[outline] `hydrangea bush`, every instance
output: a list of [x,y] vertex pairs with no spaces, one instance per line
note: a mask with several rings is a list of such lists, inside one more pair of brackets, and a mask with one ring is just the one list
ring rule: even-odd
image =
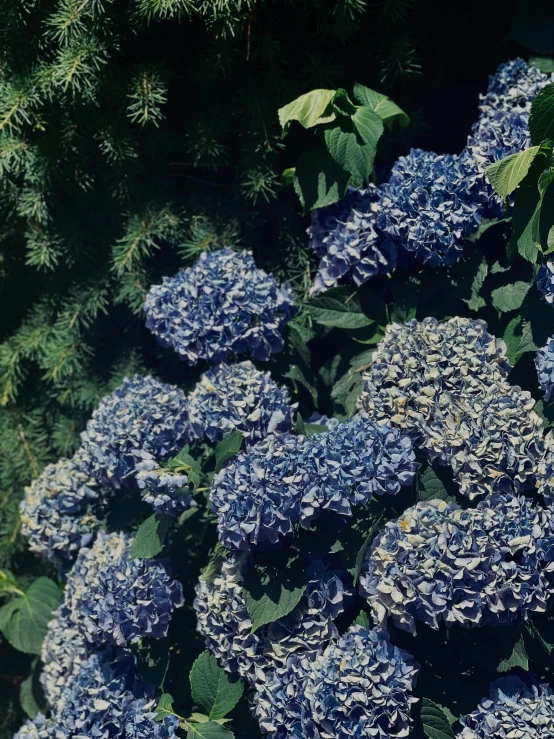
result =
[[500,66],[480,101],[465,149],[456,155],[413,149],[389,164],[387,177],[349,189],[341,202],[312,211],[310,237],[319,265],[302,295],[256,265],[250,252],[225,248],[202,253],[195,263],[149,289],[145,303],[146,322],[160,345],[159,376],[129,376],[99,401],[82,434],[80,448],[36,474],[21,505],[21,528],[45,575],[30,583],[0,571],[0,630],[13,647],[37,656],[21,694],[27,715],[17,739],[172,739],[183,735],[193,739],[401,739],[541,739],[554,734],[551,655],[554,642],[554,447],[552,398],[554,269],[533,235],[519,233],[520,194],[530,188],[528,179],[502,197],[486,168],[533,145],[533,101],[552,79],[538,68],[517,59]]

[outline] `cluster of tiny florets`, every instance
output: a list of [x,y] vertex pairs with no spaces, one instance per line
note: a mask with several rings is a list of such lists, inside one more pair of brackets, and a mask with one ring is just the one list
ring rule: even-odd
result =
[[546,345],[542,348],[538,350],[535,356],[535,364],[537,372],[539,386],[543,392],[545,401],[550,401],[554,390],[554,337],[551,337]]
[[365,376],[364,390],[359,399],[359,407],[371,417],[391,423],[409,434],[416,444],[426,450],[429,460],[451,465],[462,493],[471,498],[493,491],[519,490],[531,486],[537,463],[542,453],[542,421],[534,411],[534,400],[529,393],[509,384],[505,379],[509,368],[503,342],[492,337],[483,322],[459,317],[443,322],[428,318],[421,322],[413,320],[402,325],[390,324],[373,358],[373,362]]
[[467,628],[489,624],[519,623],[529,611],[545,611],[553,592],[553,568],[549,553],[554,542],[554,523],[551,510],[533,505],[528,499],[511,495],[491,495],[474,509],[462,510],[455,504],[437,500],[421,502],[410,508],[398,519],[388,522],[382,532],[374,540],[366,557],[360,582],[362,593],[367,598],[377,623],[384,625],[390,616],[394,624],[415,634],[417,619],[436,629],[442,620],[448,625],[458,623]]
[[196,505],[191,493],[187,471],[183,468],[164,467],[158,464],[151,456],[144,454],[142,460],[137,466],[137,483],[141,491],[142,499],[154,508],[156,512],[161,513],[175,517],[184,511]]
[[358,416],[329,430],[310,437],[285,435],[269,437],[236,456],[213,480],[211,493],[212,507],[217,514],[220,541],[227,547],[245,549],[264,541],[275,542],[292,531],[295,523],[307,527],[324,509],[351,516],[353,506],[365,504],[374,495],[397,494],[402,486],[411,484],[417,468],[412,444],[408,437],[383,423],[377,423]]
[[293,425],[293,416],[297,404],[292,404],[287,388],[277,386],[269,372],[260,372],[249,360],[235,365],[222,364],[202,375],[201,379],[189,396],[191,417],[202,429],[205,436],[212,442],[217,442],[232,431],[240,431],[249,445],[269,434],[290,431]]
[[501,66],[490,79],[487,93],[481,98],[478,121],[474,124],[466,146],[460,155],[438,154],[414,149],[395,163],[388,183],[359,190],[351,189],[340,203],[311,213],[310,244],[321,261],[312,292],[321,292],[346,281],[361,284],[377,274],[392,271],[403,250],[432,267],[453,264],[462,254],[465,239],[479,228],[481,220],[503,216],[504,205],[486,178],[486,166],[529,146],[528,120],[532,101],[538,93],[552,78],[519,58]]
[[360,626],[353,626],[343,637],[335,639],[313,659],[303,655],[292,655],[283,666],[270,671],[257,682],[254,700],[254,712],[263,730],[273,739],[318,739],[323,736],[336,739],[384,737],[402,737],[408,735],[410,724],[410,707],[416,700],[411,693],[415,685],[419,667],[410,654],[391,645],[387,631],[368,630]]
[[539,291],[541,292],[543,300],[547,303],[551,305],[554,303],[554,260],[549,260],[542,264],[537,274],[536,281],[536,285]]
[[146,324],[163,347],[173,347],[180,357],[192,365],[203,359],[216,363],[224,361],[232,354],[249,353],[256,359],[264,361],[284,347],[281,330],[295,312],[292,290],[287,283],[280,287],[273,276],[256,267],[252,254],[246,251],[237,252],[227,248],[215,252],[202,254],[193,267],[183,269],[174,276],[163,280],[163,284],[151,287],[145,302]]
[[171,578],[163,564],[157,560],[131,558],[132,538],[124,534],[99,532],[93,547],[81,550],[69,575],[64,597],[64,605],[72,615],[72,621],[77,624],[86,640],[91,643],[109,643],[125,645],[144,637],[160,638],[166,636],[172,611],[183,605],[182,585]]
[[525,684],[519,677],[511,676],[499,680],[491,685],[490,698],[483,699],[475,711],[461,719],[461,731],[456,735],[457,739],[513,739],[517,737],[533,739],[550,739],[554,734],[554,696],[549,685]]
[[339,573],[324,566],[320,560],[314,560],[307,565],[307,585],[304,594],[296,608],[286,616],[251,633],[252,622],[247,610],[243,590],[243,582],[249,564],[248,555],[234,553],[220,563],[217,573],[209,580],[201,577],[198,583],[194,605],[197,615],[197,629],[204,638],[207,646],[226,669],[233,672],[237,671],[252,684],[271,667],[284,664],[290,654],[314,654],[337,633],[333,620],[344,608],[344,601],[348,594]]
[[123,483],[128,486],[136,486],[136,466],[143,451],[151,454],[161,461],[197,437],[194,425],[190,423],[188,402],[185,395],[180,389],[152,378],[137,376],[126,378],[114,392],[103,398],[87,424],[86,430],[82,433],[80,454],[84,467],[102,483],[117,488]]
[[101,503],[97,483],[82,468],[78,456],[71,459],[62,458],[54,464],[47,465],[39,477],[25,489],[25,496],[20,505],[22,532],[28,539],[29,549],[59,564],[72,560],[79,550],[90,543],[99,525],[96,514],[97,504]]

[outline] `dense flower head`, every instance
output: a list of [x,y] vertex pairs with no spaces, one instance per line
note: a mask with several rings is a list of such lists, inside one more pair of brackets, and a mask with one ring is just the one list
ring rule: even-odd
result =
[[269,437],[236,456],[213,480],[211,493],[212,507],[217,514],[220,541],[226,546],[245,549],[264,541],[275,542],[292,531],[295,523],[307,527],[325,509],[351,516],[353,506],[366,504],[373,495],[397,494],[402,486],[411,484],[417,468],[413,447],[408,437],[383,423],[376,423],[361,416],[356,416],[330,430],[310,437],[282,435]]
[[541,293],[543,300],[549,304],[554,304],[554,260],[549,260],[542,264],[537,274],[536,283],[537,287]]
[[368,630],[360,626],[352,626],[344,636],[334,639],[314,657],[296,654],[289,656],[285,664],[259,676],[254,699],[254,713],[264,731],[273,739],[322,739],[329,736],[338,739],[371,737],[390,738],[407,736],[410,724],[410,706],[417,701],[411,694],[415,684],[419,667],[408,653],[393,646],[386,631]]
[[405,511],[399,519],[390,521],[374,540],[366,557],[360,582],[362,592],[368,600],[377,623],[384,625],[389,616],[397,626],[416,634],[416,618],[436,629],[442,620],[448,625],[458,623],[467,628],[487,624],[519,623],[529,611],[544,611],[554,591],[552,548],[554,541],[554,523],[552,510],[535,505],[523,497],[497,494],[489,496],[474,509],[462,510],[455,504],[437,500],[419,503]]
[[147,376],[136,375],[131,378],[126,378],[114,392],[103,398],[87,424],[86,430],[81,434],[81,448],[79,454],[85,469],[104,485],[119,487],[122,483],[128,486],[136,486],[136,467],[141,451],[150,453],[158,460],[163,460],[197,437],[194,424],[190,423],[188,402],[185,395],[180,389]]
[[64,689],[73,675],[77,673],[83,663],[89,655],[89,645],[79,629],[77,624],[73,622],[72,615],[66,605],[62,604],[53,614],[53,618],[48,625],[48,629],[42,644],[41,657],[43,668],[40,679],[48,705],[61,709],[65,698]]
[[73,558],[82,547],[90,543],[99,524],[95,511],[99,496],[98,487],[94,479],[83,470],[78,455],[71,459],[62,458],[54,464],[47,465],[39,477],[25,489],[25,496],[20,505],[22,533],[28,538],[29,549],[57,563],[64,563]]
[[321,258],[326,254],[333,239],[333,235],[337,227],[344,226],[348,220],[353,210],[359,212],[367,212],[374,192],[371,188],[366,189],[349,187],[344,197],[337,203],[310,211],[311,223],[307,231],[310,238],[309,246],[313,249],[316,255]]
[[183,269],[171,278],[165,277],[161,285],[152,286],[145,300],[146,324],[162,346],[174,348],[182,359],[193,365],[201,358],[218,364],[233,354],[248,352],[257,360],[267,361],[272,353],[280,351],[285,346],[280,331],[295,313],[292,290],[287,283],[280,287],[273,276],[257,268],[251,253],[247,251],[235,252],[228,247],[216,252],[202,254],[193,267]]
[[141,491],[142,499],[158,512],[175,517],[189,508],[196,506],[190,490],[187,472],[184,468],[165,467],[158,464],[151,455],[143,454],[142,460],[137,466],[137,483]]
[[539,386],[544,393],[544,397],[546,401],[550,401],[554,390],[554,337],[551,337],[545,346],[537,351],[535,358],[535,362],[538,378]]
[[54,722],[50,719],[46,719],[44,715],[39,712],[35,718],[26,721],[14,736],[14,739],[57,739],[56,732],[57,728]]
[[233,552],[228,558],[222,561],[215,576],[209,580],[201,577],[197,585],[194,606],[197,613],[197,629],[205,639],[206,645],[219,660],[221,665],[229,671],[236,671],[251,683],[255,682],[257,673],[261,674],[273,666],[283,664],[292,653],[313,654],[320,650],[321,646],[337,634],[333,619],[344,609],[344,601],[348,594],[339,573],[326,567],[318,559],[307,564],[308,583],[304,594],[296,608],[286,616],[251,633],[252,623],[244,601],[243,583],[248,564],[248,555]]
[[103,642],[124,645],[144,637],[160,638],[166,636],[173,609],[183,606],[182,585],[171,577],[164,566],[159,560],[135,559],[131,557],[132,538],[124,534],[99,532],[93,547],[82,549],[68,578],[63,605],[71,615],[72,622],[76,624],[87,641],[92,644]]
[[491,685],[490,697],[483,699],[475,711],[461,719],[461,731],[456,735],[458,739],[512,739],[516,737],[538,739],[550,739],[554,734],[554,696],[548,684],[528,684],[518,677],[512,675],[497,681]]
[[487,93],[480,96],[479,109],[479,118],[492,117],[496,112],[508,109],[529,114],[532,102],[544,86],[552,81],[552,75],[547,75],[536,66],[528,63],[520,58],[500,64],[495,74],[490,76]]
[[191,416],[211,442],[218,442],[229,433],[236,430],[242,433],[247,443],[251,444],[269,434],[290,431],[293,426],[293,416],[297,404],[292,404],[287,388],[279,387],[271,378],[270,373],[259,371],[249,360],[233,365],[223,364],[206,372],[189,396]]
[[538,461],[535,476],[535,484],[538,492],[544,499],[547,506],[554,506],[554,436],[551,430],[544,436],[544,446],[543,453]]
[[529,393],[509,384],[505,378],[509,369],[504,342],[489,335],[485,322],[463,318],[454,318],[444,322],[428,317],[420,323],[413,319],[402,325],[389,325],[365,376],[365,386],[358,402],[361,410],[377,420],[387,420],[409,434],[417,445],[425,449],[430,460],[451,465],[462,493],[471,498],[493,491],[519,490],[531,486],[537,463],[542,453],[542,421],[534,411],[534,400]]

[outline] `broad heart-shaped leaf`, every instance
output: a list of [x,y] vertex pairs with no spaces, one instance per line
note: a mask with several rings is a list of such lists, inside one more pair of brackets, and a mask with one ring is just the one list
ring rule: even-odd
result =
[[429,466],[419,474],[418,483],[418,500],[423,501],[438,499],[445,501],[450,501],[454,499],[448,493],[444,485],[433,469]]
[[43,690],[40,681],[40,663],[37,657],[32,663],[31,672],[27,678],[21,682],[19,697],[21,705],[26,714],[33,720],[39,712],[46,713],[47,705]]
[[529,670],[529,663],[522,635],[520,635],[519,639],[514,645],[511,655],[500,662],[497,668],[497,672],[507,672],[516,667],[520,667],[525,670]]
[[217,445],[215,449],[216,467],[216,472],[220,470],[224,465],[228,461],[240,450],[243,444],[244,438],[240,431],[235,430],[225,436]]
[[217,720],[223,718],[229,714],[241,698],[243,691],[243,684],[238,678],[234,680],[219,666],[216,659],[209,651],[205,651],[197,659],[192,666],[189,677],[191,686],[192,696],[195,703],[203,709],[210,720]]
[[187,739],[234,739],[234,735],[231,730],[214,721],[210,721],[201,723],[194,723],[190,721],[184,721],[180,725],[187,730]]
[[554,82],[542,88],[532,103],[529,123],[532,145],[539,145],[546,139],[554,139]]
[[[378,139],[383,128],[381,120],[368,109],[358,109],[350,120],[342,116],[337,125],[325,130],[325,143],[332,158],[345,170],[353,176],[367,181],[373,169],[373,165]],[[360,112],[365,110],[365,114]]]
[[304,567],[297,559],[278,567],[273,564],[264,565],[260,562],[253,562],[249,567],[244,582],[244,596],[247,610],[252,622],[252,634],[263,625],[278,620],[292,611],[300,601],[307,584],[307,578]]
[[492,302],[495,308],[502,312],[508,312],[520,308],[531,286],[528,282],[519,281],[511,284],[502,286],[496,289],[491,292]]
[[46,577],[38,577],[29,587],[23,595],[8,602],[0,608],[0,630],[8,641],[15,649],[27,653],[40,655],[42,642],[47,630],[48,623],[51,619],[52,612],[59,604],[61,597],[61,593],[56,583]]
[[169,516],[159,513],[155,513],[144,521],[139,527],[133,539],[131,550],[131,557],[144,559],[155,558],[163,550],[166,536],[171,526],[173,519]]
[[162,721],[166,717],[176,715],[173,710],[173,697],[168,693],[163,693],[158,702],[156,710],[156,721]]
[[535,244],[539,250],[546,254],[550,253],[553,249],[553,244],[551,235],[554,224],[554,170],[551,169],[541,174],[538,185],[541,196],[538,206],[533,219],[532,236]]
[[353,89],[354,98],[363,106],[367,107],[372,111],[378,115],[390,129],[396,121],[402,129],[408,126],[410,120],[408,115],[395,103],[385,95],[377,92],[356,82]]
[[521,152],[513,154],[488,166],[486,170],[487,177],[490,183],[498,194],[503,198],[507,198],[509,194],[513,192],[526,176],[532,163],[540,150],[540,146],[533,146]]
[[344,196],[350,179],[350,174],[337,164],[325,148],[314,151],[302,153],[298,161],[294,183],[295,190],[302,204],[305,214],[317,208],[321,208],[337,202]]
[[337,299],[323,295],[312,299],[307,306],[314,320],[322,325],[346,329],[358,329],[375,323],[363,313],[358,303],[352,302],[348,303],[344,303]]
[[370,619],[368,614],[364,611],[360,611],[354,622],[355,625],[359,625],[366,629],[370,629]]
[[278,112],[279,120],[282,128],[286,129],[290,122],[295,121],[299,122],[304,128],[310,128],[316,125],[333,121],[337,115],[331,111],[324,117],[325,111],[335,96],[336,90],[321,89],[317,89],[303,95],[281,108]]
[[444,711],[436,703],[423,697],[420,712],[420,717],[425,735],[431,739],[454,739],[454,733]]
[[374,159],[378,141],[382,134],[384,129],[382,119],[368,107],[363,106],[357,109],[355,113],[352,117],[352,121],[356,130],[366,144],[370,145],[373,149],[373,157]]

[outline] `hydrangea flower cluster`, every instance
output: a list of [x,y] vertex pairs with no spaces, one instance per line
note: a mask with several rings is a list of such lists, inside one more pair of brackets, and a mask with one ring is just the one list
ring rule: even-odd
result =
[[437,500],[417,503],[396,520],[388,522],[367,553],[360,582],[362,594],[367,598],[377,623],[384,625],[390,616],[395,624],[415,635],[417,618],[436,630],[442,620],[448,625],[458,623],[467,628],[480,625],[518,623],[531,611],[544,611],[554,592],[552,552],[554,543],[554,522],[552,510],[536,506],[523,497],[496,494],[479,503],[475,509],[462,510],[455,504]]
[[319,412],[315,411],[307,419],[303,419],[305,424],[310,424],[322,426],[326,429],[324,430],[332,431],[336,429],[340,423],[339,419],[320,414]]
[[262,627],[252,634],[252,623],[246,607],[242,585],[249,561],[247,555],[235,552],[221,562],[216,574],[210,581],[201,577],[197,585],[194,605],[197,615],[197,629],[205,639],[207,646],[218,659],[223,667],[232,672],[237,672],[252,684],[271,667],[284,663],[290,654],[314,654],[337,633],[333,620],[344,608],[344,602],[349,594],[342,581],[340,573],[325,567],[321,561],[315,560],[307,565],[308,582],[304,595],[294,610],[284,618]]
[[89,655],[90,646],[81,632],[77,623],[73,620],[77,614],[73,614],[64,602],[53,614],[53,618],[48,625],[48,630],[43,642],[41,652],[41,660],[43,664],[43,669],[40,678],[46,699],[49,705],[61,709],[66,697],[64,691],[67,684],[78,671]]
[[193,267],[181,270],[174,277],[163,279],[163,284],[151,287],[145,301],[146,325],[155,335],[160,345],[174,348],[182,359],[193,365],[201,358],[217,364],[224,361],[232,354],[248,352],[256,359],[264,361],[283,348],[282,329],[295,313],[293,294],[288,283],[280,287],[273,276],[256,267],[252,254],[246,251],[235,252],[228,247],[216,252],[202,254]]
[[461,719],[462,730],[457,734],[457,739],[510,739],[514,737],[531,737],[535,739],[550,739],[554,734],[554,696],[549,685],[545,684],[537,685],[531,682],[528,686],[520,677],[510,676],[497,681],[491,685],[490,698],[483,700],[475,711]]
[[127,486],[136,486],[136,466],[142,452],[148,452],[161,461],[197,437],[197,430],[189,418],[189,405],[185,395],[180,389],[152,378],[136,375],[131,378],[126,378],[114,392],[103,398],[87,424],[86,430],[81,434],[81,448],[79,452],[84,469],[95,477],[101,484],[119,488],[123,481]]
[[153,507],[157,513],[161,513],[175,517],[185,510],[197,506],[190,491],[188,475],[184,469],[180,469],[160,466],[151,455],[143,454],[143,459],[137,466],[137,483],[141,491],[142,499]]
[[352,507],[368,502],[373,495],[397,494],[402,486],[411,484],[417,468],[412,444],[409,438],[391,427],[357,416],[331,430],[311,437],[282,435],[269,437],[238,455],[214,477],[211,493],[212,508],[217,514],[220,541],[227,547],[245,549],[264,541],[275,542],[292,531],[295,524],[299,523],[307,529],[324,508],[345,515],[351,515]]
[[273,381],[269,372],[260,372],[249,360],[233,365],[222,364],[202,375],[201,380],[189,396],[191,417],[203,430],[204,435],[212,442],[217,442],[230,432],[237,430],[242,433],[247,443],[251,444],[269,434],[290,431],[293,426],[293,416],[298,404],[291,404],[290,397],[287,389],[279,386]]
[[544,397],[546,401],[550,401],[554,390],[554,335],[548,341],[545,347],[537,351],[535,358],[535,362],[538,378],[539,386],[544,393]]
[[391,645],[387,631],[369,630],[355,625],[342,637],[333,641],[312,661],[305,656],[295,655],[289,658],[285,666],[269,672],[257,686],[254,702],[254,710],[262,728],[272,739],[333,737],[337,739],[352,737],[400,737],[408,735],[410,724],[410,706],[417,701],[411,694],[415,684],[419,667],[410,654]]
[[341,203],[313,212],[309,242],[321,261],[312,292],[320,292],[350,280],[359,285],[377,274],[391,272],[403,250],[432,267],[453,264],[462,254],[464,239],[478,228],[482,219],[502,216],[504,206],[486,179],[485,170],[488,165],[529,145],[528,119],[532,102],[540,90],[554,78],[518,59],[500,66],[496,74],[490,78],[488,90],[481,100],[478,119],[463,151],[458,155],[441,155],[415,149],[396,162],[388,182],[361,190],[350,190]]
[[79,550],[90,543],[97,529],[99,523],[96,515],[99,501],[98,487],[94,479],[82,470],[78,455],[71,459],[62,458],[54,464],[47,465],[40,476],[25,490],[25,496],[20,505],[22,532],[28,539],[29,549],[59,564],[72,560]]
[[374,361],[365,376],[366,384],[358,402],[361,409],[376,420],[388,420],[410,435],[414,442],[426,450],[429,460],[451,465],[462,493],[471,498],[493,491],[519,490],[531,486],[537,463],[543,452],[542,421],[534,411],[534,401],[529,393],[509,384],[505,378],[509,369],[504,343],[489,335],[485,322],[462,318],[454,318],[441,323],[431,317],[421,322],[413,320],[401,325],[391,324],[373,357]]
[[542,264],[537,274],[536,283],[537,288],[541,292],[543,300],[550,305],[554,304],[554,260],[549,260]]
[[137,559],[131,557],[132,538],[122,533],[109,534],[100,531],[93,546],[81,550],[69,575],[64,596],[64,606],[70,612],[72,622],[77,624],[86,640],[92,644],[101,642],[125,645],[147,636],[157,638],[166,636],[172,611],[184,603],[181,583],[171,578],[163,564],[159,560]]

